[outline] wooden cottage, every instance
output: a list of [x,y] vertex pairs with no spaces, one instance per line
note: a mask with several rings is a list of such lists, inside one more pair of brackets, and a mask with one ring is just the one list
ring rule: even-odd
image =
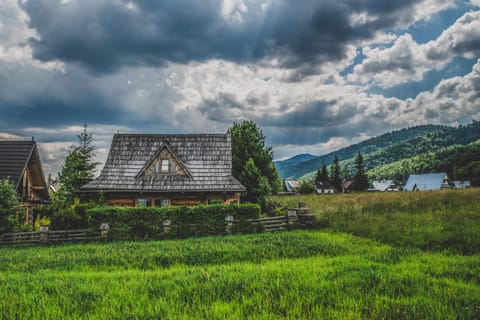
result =
[[192,205],[216,203],[239,203],[241,193],[246,191],[245,187],[232,176],[231,138],[229,134],[114,134],[110,150],[105,164],[99,176],[81,188],[86,192],[103,193],[108,204],[115,206],[155,206],[178,205]]
[[32,141],[0,141],[0,179],[9,179],[14,186],[20,200],[21,205],[25,210],[25,223],[33,223],[33,209],[40,204],[48,203],[50,199],[47,185],[45,179],[36,142]]

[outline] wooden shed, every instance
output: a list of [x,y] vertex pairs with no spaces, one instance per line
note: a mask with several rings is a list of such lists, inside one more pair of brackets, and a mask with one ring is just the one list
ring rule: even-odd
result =
[[245,187],[232,176],[232,160],[230,135],[226,134],[114,134],[110,150],[105,164],[99,176],[81,188],[85,192],[103,193],[108,204],[115,206],[154,206],[177,205],[193,205],[215,203],[239,203],[241,193],[246,191]]
[[0,179],[9,179],[14,186],[20,200],[21,205],[25,210],[25,222],[33,224],[33,209],[40,204],[48,203],[50,200],[48,189],[45,179],[39,154],[35,140],[29,141],[24,141],[10,140],[8,141],[0,141]]

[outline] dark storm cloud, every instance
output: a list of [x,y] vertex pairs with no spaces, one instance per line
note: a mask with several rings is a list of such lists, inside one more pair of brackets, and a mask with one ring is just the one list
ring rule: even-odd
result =
[[245,107],[239,102],[236,99],[233,95],[229,94],[220,94],[216,99],[212,100],[204,100],[202,104],[197,108],[207,119],[218,122],[225,123],[229,123],[234,120],[238,120],[235,114],[243,113]]
[[270,115],[267,117],[262,117],[258,119],[259,123],[266,126],[293,127],[326,127],[335,126],[347,122],[358,113],[358,109],[353,105],[344,104],[340,106],[338,105],[339,101],[314,101],[304,106],[278,116]]
[[[30,0],[20,5],[28,15],[30,27],[35,29],[40,37],[30,39],[36,58],[45,61],[58,59],[63,61],[78,63],[97,73],[108,73],[127,65],[148,65],[161,66],[169,62],[185,63],[216,58],[239,62],[252,61],[273,57],[278,58],[282,67],[297,68],[301,66],[316,65],[341,59],[346,56],[346,46],[356,41],[372,38],[378,30],[412,22],[415,0],[392,1],[374,0],[300,1],[272,1],[265,10],[260,9],[260,3],[247,2],[248,12],[242,14],[243,21],[231,22],[222,15],[220,0],[203,1],[193,0],[163,1],[131,1],[136,5],[128,7],[126,1],[114,0],[96,0],[62,3],[55,0]],[[367,15],[369,19],[352,25],[351,17],[354,13]],[[310,69],[304,67],[306,73]]]

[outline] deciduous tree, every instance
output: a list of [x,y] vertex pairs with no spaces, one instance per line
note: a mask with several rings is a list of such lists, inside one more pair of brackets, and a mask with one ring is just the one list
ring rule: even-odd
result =
[[[262,190],[267,189],[274,192],[280,191],[282,187],[280,179],[273,161],[273,154],[272,147],[265,146],[265,137],[259,127],[252,121],[245,120],[239,123],[235,123],[229,128],[229,132],[232,142],[232,173],[239,181],[247,187],[247,194],[252,194],[253,190],[258,188]],[[244,180],[246,176],[243,173],[250,159],[259,172],[259,175],[265,179],[257,179],[258,183],[267,184],[264,186],[256,185],[252,184],[248,181]],[[252,201],[246,198],[243,200]],[[249,164],[251,170],[251,164]]]

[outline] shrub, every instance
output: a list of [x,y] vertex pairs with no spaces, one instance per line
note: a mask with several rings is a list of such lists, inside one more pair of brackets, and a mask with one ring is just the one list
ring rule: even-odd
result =
[[19,203],[18,198],[13,185],[6,179],[2,179],[0,182],[0,234],[13,231],[15,227],[19,226],[19,222],[21,215],[21,211],[19,207]]
[[300,194],[311,194],[315,192],[316,190],[314,182],[309,180],[302,180],[297,190]]
[[[87,224],[90,228],[98,229],[102,223],[108,223],[111,227],[108,233],[109,238],[116,240],[137,239],[182,238],[190,236],[198,236],[224,234],[229,230],[233,233],[252,232],[258,231],[258,226],[252,224],[249,219],[259,218],[260,212],[260,206],[252,204],[226,206],[222,205],[205,205],[189,207],[181,206],[155,207],[113,207],[105,206],[86,209],[87,219]],[[235,222],[228,228],[227,216],[232,216]],[[169,225],[163,225],[169,220]]]

